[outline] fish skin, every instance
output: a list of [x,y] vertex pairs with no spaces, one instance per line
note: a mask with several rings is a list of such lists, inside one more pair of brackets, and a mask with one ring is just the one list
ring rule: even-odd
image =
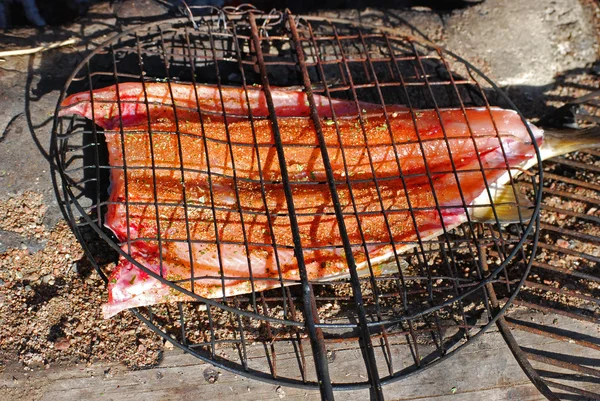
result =
[[[255,118],[268,117],[269,113],[264,93],[259,86],[248,86],[248,101],[243,88],[239,87],[221,86],[221,93],[216,85],[192,85],[188,84],[149,82],[143,84],[139,82],[128,82],[86,92],[82,92],[70,95],[62,101],[58,116],[77,114],[92,120],[102,128],[109,129],[121,126],[129,126],[164,120],[174,120],[175,110],[179,121],[196,122],[200,121],[198,108],[204,113],[216,118],[224,112],[232,119],[237,117],[248,118],[248,102]],[[309,99],[302,90],[273,87],[271,91],[277,117],[296,116],[310,116]],[[359,111],[354,101],[334,99],[329,100],[326,96],[313,95],[318,114],[323,117],[332,117],[332,107],[337,116],[354,115],[360,111],[369,112],[382,110],[381,105],[365,102],[359,102]],[[404,106],[393,105],[388,108],[388,112],[406,110]]]

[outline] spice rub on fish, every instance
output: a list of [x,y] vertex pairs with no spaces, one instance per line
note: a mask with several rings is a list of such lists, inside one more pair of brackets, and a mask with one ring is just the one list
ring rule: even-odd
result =
[[[518,114],[506,110],[466,109],[465,115],[461,110],[441,111],[439,116],[435,110],[418,111],[414,120],[411,111],[394,112],[386,119],[382,114],[366,113],[362,120],[355,116],[320,120],[335,180],[344,180],[346,176],[356,180],[378,178],[423,178],[428,170],[432,174],[447,172],[468,164],[478,157],[500,147],[501,142],[508,152],[520,143],[530,143],[531,139]],[[238,179],[244,181],[252,180],[281,181],[280,161],[277,156],[271,122],[267,120],[225,122],[208,118],[203,123],[166,121],[150,124],[152,134],[148,134],[148,125],[125,127],[123,136],[119,131],[106,131],[112,167],[124,166],[122,152],[126,152],[126,164],[133,169],[141,169],[139,174],[148,174],[148,167],[156,166],[156,176],[170,175],[170,170],[185,167],[186,179],[198,184],[206,181],[208,168],[212,174],[219,177],[233,177],[234,171]],[[326,175],[312,120],[308,118],[284,117],[277,119],[290,179],[294,181],[325,181]],[[524,156],[533,157],[532,146]]]
[[[189,290],[193,262],[194,293],[211,298],[246,293],[253,289],[249,279],[251,274],[255,291],[298,283],[299,273],[294,253],[284,194],[280,186],[270,185],[264,193],[271,217],[253,210],[264,210],[261,189],[242,184],[238,191],[240,208],[223,204],[223,199],[199,187],[185,193],[188,198],[187,212],[181,205],[183,187],[175,181],[157,183],[160,207],[153,207],[153,185],[143,181],[131,180],[128,213],[124,213],[123,199],[118,199],[118,204],[107,217],[108,226],[124,241],[129,227],[130,244],[124,244],[123,248],[139,256],[135,259],[151,270],[170,280],[185,280],[178,284]],[[429,183],[406,187],[398,180],[384,182],[377,191],[371,183],[353,184],[352,189],[358,216],[354,215],[354,206],[350,200],[350,188],[343,183],[337,186],[349,238],[359,273],[368,274],[367,256],[377,272],[382,273],[379,263],[413,247],[417,240],[417,231],[423,240],[439,235],[444,226],[449,230],[464,222],[470,208],[462,203],[461,195],[467,205],[482,193],[483,174],[472,164],[469,169],[458,174],[459,189],[455,175],[448,173]],[[293,186],[293,195],[309,280],[330,280],[347,274],[347,265],[328,187],[322,183],[311,186]],[[123,309],[148,304],[147,294],[161,294],[168,299],[175,299],[169,287],[146,275],[139,276],[140,270],[123,257],[109,284],[110,301],[104,308],[105,315],[109,316]],[[487,179],[492,182],[504,173],[503,169],[491,167],[504,160],[496,151],[482,157]],[[116,193],[125,194],[122,186],[115,189]],[[137,286],[132,284],[141,277],[145,279]],[[409,198],[413,209],[412,216],[408,206]],[[159,225],[162,241],[157,241]],[[142,286],[150,291],[139,292]],[[385,219],[389,223],[390,231],[386,228]],[[188,228],[192,244],[187,239]],[[211,202],[217,210],[213,214]],[[245,247],[244,234],[249,245]],[[510,161],[517,163],[520,157]],[[435,190],[438,205],[433,196]],[[385,215],[381,211],[381,200]],[[217,236],[221,245],[217,247]]]
[[[271,121],[264,119],[251,120],[240,118],[247,112],[245,95],[229,98],[221,107],[240,116],[225,124],[222,116],[192,114],[188,116],[172,113],[172,102],[155,116],[139,104],[139,85],[133,106],[124,107],[122,94],[114,116],[115,87],[92,92],[112,106],[98,121],[97,101],[92,108],[89,93],[67,97],[60,115],[75,113],[91,118],[92,110],[96,121],[105,131],[111,168],[111,191],[105,223],[123,243],[124,252],[153,272],[203,297],[221,297],[298,283],[299,273],[293,249],[288,211],[281,180],[280,162],[275,151]],[[433,110],[408,111],[399,106],[387,107],[387,120],[380,105],[362,104],[359,112],[353,102],[316,98],[323,132],[359,274],[368,274],[367,257],[378,274],[389,272],[380,264],[415,246],[417,239],[428,240],[471,219],[489,218],[490,200],[485,186],[502,180],[510,169],[522,167],[535,157],[533,141],[542,144],[542,131],[530,125],[533,138],[515,111],[499,109]],[[281,90],[282,100],[276,110],[293,195],[309,280],[332,280],[349,274],[338,227],[312,120],[306,116],[305,96],[299,92]],[[109,303],[103,308],[106,318],[126,308],[188,298],[135,266],[123,256],[109,279]],[[218,114],[221,104],[215,88],[203,87],[205,99],[200,104]],[[518,202],[499,187],[492,194],[502,193],[507,214],[513,214]],[[267,115],[262,93],[257,88],[252,113]],[[155,84],[154,94],[167,93],[166,84]],[[189,85],[181,90],[188,94],[199,90]],[[332,106],[336,115],[335,121],[329,118]]]

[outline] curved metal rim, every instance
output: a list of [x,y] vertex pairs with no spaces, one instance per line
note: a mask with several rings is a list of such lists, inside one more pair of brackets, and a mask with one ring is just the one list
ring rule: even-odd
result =
[[[395,324],[418,318],[446,307],[469,296],[478,291],[486,284],[492,281],[512,260],[530,234],[541,207],[541,203],[543,176],[542,169],[540,169],[540,177],[533,216],[523,233],[520,240],[503,262],[484,279],[468,291],[437,305],[411,315],[374,323],[371,326],[378,326],[382,324]],[[112,248],[131,263],[162,283],[175,288],[182,293],[198,301],[235,313],[237,309],[228,307],[221,303],[195,294],[155,273],[138,262],[125,252],[96,225],[87,215],[81,206],[75,199],[73,195],[69,190],[70,197],[84,219]],[[107,45],[122,37],[138,30],[165,24],[172,24],[176,21],[182,23],[186,22],[180,18],[174,18],[163,21],[153,22],[130,28],[105,41],[87,55],[76,67],[67,80],[56,105],[51,143],[51,151],[56,150],[56,129],[59,120],[58,111],[67,89],[77,74],[89,60]],[[519,115],[523,122],[527,122],[524,117],[507,95],[503,92],[488,78],[478,69],[462,58],[438,46],[422,44],[423,46],[441,50],[471,68],[482,78],[492,86],[502,97]],[[239,311],[241,315],[276,323],[288,325],[303,326],[300,322],[274,318],[249,312]],[[301,17],[307,20],[322,21],[323,20],[349,24],[353,26],[364,27],[377,30],[382,28],[358,24],[354,22],[341,19],[326,19],[315,17]],[[316,327],[343,328],[355,328],[358,324],[323,324]],[[534,147],[538,161],[538,165],[541,165],[541,158],[537,144],[533,141]],[[56,168],[62,177],[65,173],[58,162]],[[401,40],[408,38],[405,36],[392,36],[391,39]],[[218,20],[221,16],[211,16],[206,18]],[[525,124],[529,134],[533,136],[531,129]],[[244,15],[233,15],[237,19],[241,19]],[[394,32],[387,27],[386,31]]]
[[[512,261],[516,254],[523,246],[535,225],[539,226],[543,181],[543,170],[539,168],[539,184],[537,188],[533,216],[513,250],[499,266],[469,291],[435,306],[409,316],[404,316],[391,320],[373,323],[372,326],[378,326],[399,323],[412,320],[442,309],[471,295],[493,280]],[[172,18],[166,20],[152,22],[135,26],[125,30],[104,41],[83,58],[68,78],[60,95],[55,109],[50,146],[50,168],[62,178],[65,174],[58,159],[57,130],[59,122],[58,111],[70,85],[87,62],[109,44],[136,31],[162,25],[185,24],[185,18]],[[131,311],[142,321],[176,346],[206,362],[228,371],[248,377],[274,384],[284,384],[296,387],[318,389],[318,383],[306,383],[283,378],[273,379],[262,372],[245,372],[216,362],[177,342],[141,315],[134,307]],[[65,183],[60,183],[52,173],[53,184],[57,198],[61,199],[60,187],[61,185],[65,198],[69,198],[81,216],[104,241],[130,262],[164,284],[174,286],[171,282],[143,266],[120,248],[112,239],[107,236],[87,214],[70,189]],[[381,379],[381,384],[388,384],[410,376],[439,363],[471,343],[487,330],[502,315],[517,295],[531,267],[533,257],[531,257],[520,281],[503,307],[499,309],[493,318],[466,342],[438,359],[412,372],[392,375]],[[177,289],[186,295],[208,305],[236,314],[278,324],[303,327],[305,323],[275,318],[233,308],[211,299],[202,297],[176,285]],[[524,123],[525,118],[515,105],[501,89],[478,69],[467,61],[453,53],[428,41],[419,39],[415,42],[427,48],[445,53],[469,67],[481,78],[487,82],[519,115]],[[399,40],[413,40],[411,36],[397,35],[397,31],[392,28],[373,26],[343,19],[311,16],[300,16],[303,20],[320,22],[325,21],[391,33],[390,39]],[[368,382],[350,384],[333,384],[334,390],[353,390],[370,388]],[[71,226],[88,256],[92,256],[77,226]],[[319,324],[320,328],[356,328],[358,324]],[[62,212],[70,222],[75,221],[71,208],[60,203]],[[539,228],[534,232],[532,255],[536,251]],[[533,140],[538,166],[542,161],[537,144]],[[245,14],[234,14],[227,17],[239,21]],[[201,17],[212,21],[220,19],[220,15]],[[525,124],[530,135],[533,136],[531,129]]]
[[[195,350],[182,344],[143,316],[136,307],[128,310],[130,310],[136,317],[164,339],[168,341],[180,349],[196,357],[202,361],[229,372],[240,375],[247,378],[259,380],[266,383],[277,385],[284,385],[292,387],[314,390],[320,389],[318,383],[312,382],[303,382],[303,381],[280,377],[276,379],[273,378],[265,372],[253,370],[246,370],[240,365],[230,365],[221,363],[199,353]],[[491,327],[504,313],[511,304],[518,294],[532,266],[533,259],[531,258],[519,283],[514,292],[508,299],[501,309],[499,309],[493,318],[466,342],[434,361],[424,366],[407,373],[398,372],[394,375],[385,377],[381,379],[381,384],[386,385],[396,382],[417,374],[444,361],[454,354],[465,348],[469,345],[473,343]],[[333,383],[332,386],[335,391],[343,391],[362,390],[370,388],[369,382],[358,382],[360,383],[347,384]],[[532,253],[536,251],[540,231],[537,229],[534,234],[534,239]],[[55,190],[60,200],[59,187],[55,184]],[[539,227],[539,215],[535,220],[536,227]],[[53,183],[58,184],[53,173]],[[81,238],[79,230],[75,230],[79,233],[78,238]],[[51,166],[52,170],[57,167]],[[239,312],[236,308],[235,312]]]
[[[237,368],[214,360],[201,354],[194,350],[181,344],[163,331],[157,326],[147,319],[135,308],[129,310],[137,317],[149,327],[163,338],[179,348],[214,366],[235,374],[241,375],[248,378],[255,379],[271,384],[283,384],[292,387],[319,390],[319,384],[314,382],[305,382],[288,378],[279,378],[275,379],[271,377],[265,372],[247,369],[237,364]],[[407,373],[400,371],[393,375],[389,375],[380,379],[382,385],[390,384],[404,379],[417,374],[444,361],[454,354],[472,344],[503,316],[504,313],[518,294],[532,266],[533,259],[529,260],[525,272],[516,289],[503,306],[499,309],[494,317],[466,342],[434,361],[424,366]],[[370,388],[370,383],[366,381],[365,382],[349,383],[332,383],[332,386],[335,391],[347,391],[367,389]],[[536,251],[539,234],[539,230],[534,234],[535,240],[532,252]],[[539,217],[535,219],[536,227],[539,227]]]

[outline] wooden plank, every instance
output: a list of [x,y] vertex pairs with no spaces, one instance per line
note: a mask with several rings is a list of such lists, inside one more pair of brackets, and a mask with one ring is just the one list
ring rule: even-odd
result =
[[[6,371],[0,377],[0,387],[29,386],[40,386],[42,390],[39,399],[45,401],[66,400],[157,400],[219,400],[240,397],[247,399],[269,399],[278,400],[282,394],[277,392],[277,386],[254,381],[223,371],[216,384],[209,384],[204,378],[203,372],[211,366],[179,351],[166,352],[163,362],[158,368],[140,371],[129,371],[116,364],[94,364],[88,367],[51,368],[46,371],[32,372],[27,379],[22,373],[16,374],[17,382]],[[535,392],[514,361],[497,333],[492,333],[484,336],[483,341],[469,352],[461,352],[454,357],[428,370],[385,387],[386,398],[395,400],[424,399],[460,399],[460,395],[483,393],[487,399],[505,400],[508,391],[519,396],[511,399],[537,400]],[[351,381],[357,379],[362,380],[355,371],[362,361],[356,350],[338,349],[336,353],[336,376]],[[284,387],[285,399],[319,399],[319,392]],[[346,400],[363,400],[368,398],[368,391],[338,392],[336,398]],[[279,368],[285,373],[287,364],[295,363],[289,354],[281,354],[278,360]],[[451,394],[454,386],[457,393]]]
[[[203,373],[212,366],[178,350],[165,351],[164,359],[157,368],[132,372],[118,363],[106,364],[98,363],[87,366],[55,366],[42,371],[24,372],[22,367],[8,365],[0,375],[0,401],[17,400],[56,401],[92,400],[139,401],[200,400],[207,401],[228,399],[301,400],[315,400],[320,398],[318,391],[285,387],[278,391],[277,386],[249,379],[227,372],[221,372],[216,383],[207,383]],[[513,400],[536,401],[544,400],[522,372],[499,334],[493,329],[474,343],[445,361],[424,371],[383,387],[387,400],[404,400],[437,401],[478,399],[496,401]],[[568,349],[573,358],[588,358],[591,362],[600,358],[600,352],[526,332],[515,332],[519,343],[531,348],[562,352]],[[364,380],[360,351],[345,348],[343,343],[331,347],[337,356],[331,366],[332,374],[336,379],[345,381]],[[544,315],[540,313],[525,313],[520,318],[535,323],[555,323],[558,327],[586,335],[597,333],[597,325],[576,321],[560,316]],[[298,368],[294,351],[283,343],[278,345],[277,360],[278,371],[288,374]],[[348,392],[336,392],[336,398],[340,400],[368,400],[368,390]],[[592,391],[599,391],[597,381],[584,382],[577,384]],[[398,362],[406,357],[398,348],[395,357]],[[258,356],[251,353],[248,358],[258,364]]]

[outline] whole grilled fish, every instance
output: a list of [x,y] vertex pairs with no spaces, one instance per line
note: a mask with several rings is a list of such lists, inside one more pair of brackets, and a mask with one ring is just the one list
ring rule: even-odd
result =
[[[126,84],[70,96],[62,103],[61,115],[78,114],[94,119],[105,130],[111,168],[111,191],[105,223],[123,244],[123,250],[150,270],[204,297],[213,298],[240,294],[299,283],[299,279],[279,161],[274,144],[273,129],[268,114],[263,92],[257,87],[246,92],[240,88],[157,84]],[[397,268],[383,263],[417,245],[417,241],[430,239],[467,221],[498,222],[526,221],[531,215],[526,199],[517,199],[508,179],[536,163],[533,140],[539,145],[543,159],[598,143],[596,130],[569,139],[563,135],[543,135],[543,131],[529,124],[533,137],[516,112],[494,108],[413,112],[401,106],[386,107],[386,116],[380,105],[350,102],[317,96],[315,100],[357,269],[360,275],[369,274],[369,262],[376,274],[397,273]],[[309,280],[320,281],[347,277],[348,269],[321,154],[304,92],[275,88],[276,111]],[[103,309],[107,318],[127,308],[187,298],[121,258],[109,280],[109,302]],[[255,119],[251,122],[247,117],[249,104]]]

